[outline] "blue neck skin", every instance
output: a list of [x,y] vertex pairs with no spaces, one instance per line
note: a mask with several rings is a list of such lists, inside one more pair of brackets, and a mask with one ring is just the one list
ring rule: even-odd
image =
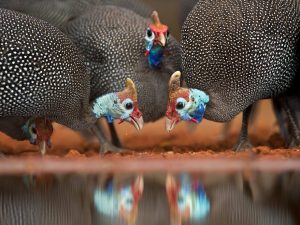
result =
[[106,117],[109,123],[112,123],[114,119],[117,119],[122,113],[122,112],[119,105],[119,99],[116,93],[109,93],[111,94],[107,94],[96,99],[92,107],[92,110],[95,115],[97,119],[102,117]]
[[164,54],[164,48],[163,48],[159,45],[153,45],[153,46],[150,51],[148,57],[148,62],[151,67],[156,68],[159,66],[162,61]]
[[202,91],[195,89],[190,89],[190,94],[189,98],[191,98],[193,96],[195,100],[192,104],[190,101],[190,107],[180,115],[182,120],[186,120],[188,121],[193,119],[195,122],[200,123],[203,119],[206,108],[206,105],[209,101],[209,96]]
[[198,101],[198,105],[194,111],[194,112],[191,113],[191,116],[199,123],[201,122],[204,116],[205,111],[206,109],[206,105],[209,101],[209,96],[205,93],[202,91],[195,89],[190,89],[191,94],[195,99],[197,103]]
[[191,117],[192,117],[198,122],[196,123],[200,123],[203,119],[206,107],[203,103],[199,103],[199,104],[196,110],[192,113],[191,112]]

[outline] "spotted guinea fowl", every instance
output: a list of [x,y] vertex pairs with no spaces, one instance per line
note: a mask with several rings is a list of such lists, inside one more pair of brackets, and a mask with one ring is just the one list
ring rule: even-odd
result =
[[1,32],[0,47],[0,78],[1,82],[0,91],[0,116],[3,120],[11,118],[22,117],[30,118],[33,117],[42,117],[59,123],[76,130],[92,128],[98,117],[109,117],[110,120],[119,119],[133,123],[139,130],[142,126],[142,116],[137,106],[137,95],[134,83],[127,78],[125,90],[120,92],[114,92],[101,96],[95,97],[93,102],[89,102],[90,90],[90,78],[83,62],[83,58],[74,44],[61,32],[56,28],[45,22],[35,18],[9,10],[0,9]]
[[[160,23],[157,13],[155,13],[155,22],[149,26],[150,21],[127,9],[113,6],[99,6],[69,23],[67,27],[67,33],[86,57],[86,62],[91,74],[91,82],[92,90],[91,99],[98,95],[113,91],[119,89],[123,77],[131,77],[136,83],[138,92],[140,109],[142,109],[145,121],[153,121],[161,117],[165,108],[162,103],[167,102],[167,87],[170,74],[166,74],[176,68],[180,68],[179,47],[177,43],[173,38],[168,36],[168,31],[167,27]],[[169,55],[158,60],[150,58],[157,52],[164,53],[165,45]],[[162,27],[163,32],[153,29],[158,29]],[[146,47],[144,39],[146,35]],[[149,45],[152,47],[148,51]],[[148,54],[148,58],[143,55]],[[155,95],[159,91],[160,95]]]
[[163,116],[166,109],[168,94],[167,90],[170,73],[180,68],[180,48],[176,41],[169,35],[168,28],[160,22],[157,12],[152,13],[153,23],[149,20],[142,17],[130,10],[124,8],[113,6],[98,6],[70,22],[66,28],[66,32],[86,57],[85,63],[89,69],[91,76],[91,101],[97,96],[118,90],[122,85],[121,81],[126,77],[133,79],[136,84],[138,95],[139,106],[142,112],[145,122],[155,121]]
[[[144,116],[145,122],[155,121],[163,116],[166,109],[168,95],[167,90],[170,73],[180,69],[180,46],[173,37],[169,36],[168,27],[161,23],[157,14],[153,15],[153,23],[149,20],[139,15],[137,12],[138,7],[134,7],[135,11],[126,9],[124,5],[128,6],[125,2],[130,2],[134,3],[136,1],[102,1],[106,3],[101,5],[96,5],[69,21],[62,29],[70,37],[85,56],[85,62],[89,70],[91,77],[91,93],[90,100],[94,101],[95,97],[117,90],[122,86],[122,80],[126,77],[132,78],[136,83],[138,94],[139,104]],[[104,148],[119,150],[111,145],[107,140]],[[102,141],[106,140],[98,125],[98,135],[102,137]],[[111,6],[112,2],[117,6]]]
[[[230,120],[239,113],[243,111],[243,120],[242,129],[238,143],[235,147],[236,150],[252,147],[247,138],[247,126],[252,104],[261,99],[268,98],[274,98],[285,91],[292,85],[297,69],[297,42],[299,38],[300,16],[300,5],[298,0],[281,0],[251,1],[241,0],[237,1],[229,0],[219,0],[215,1],[207,0],[201,0],[195,6],[185,22],[182,31],[182,54],[183,74],[189,88],[202,90],[210,97],[205,110],[204,102],[198,102],[195,110],[201,111],[200,120],[196,119],[199,123],[205,113],[204,117],[210,120],[221,122],[225,122]],[[190,115],[193,110],[186,108],[192,105],[193,95],[190,89],[184,90],[180,93],[171,101],[168,113],[169,129],[173,127],[181,119],[192,119]]]

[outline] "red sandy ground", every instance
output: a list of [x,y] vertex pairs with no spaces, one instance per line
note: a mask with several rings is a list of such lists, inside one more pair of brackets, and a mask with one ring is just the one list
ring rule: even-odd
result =
[[[220,140],[220,135],[224,124],[205,121],[196,127],[192,127],[187,123],[181,122],[171,134],[165,131],[164,119],[154,123],[146,124],[143,130],[139,132],[134,129],[131,125],[122,124],[117,126],[120,138],[125,148],[130,149],[120,153],[111,153],[100,156],[108,159],[115,158],[160,158],[174,159],[179,158],[215,158],[219,157],[232,158],[247,158],[251,157],[276,158],[282,159],[289,158],[296,158],[300,157],[300,148],[291,149],[289,150],[285,149],[285,144],[278,134],[278,128],[269,101],[263,101],[260,105],[257,116],[250,128],[250,135],[252,142],[256,147],[250,151],[237,153],[232,151],[231,149],[237,139],[240,127],[241,115],[238,116],[233,122],[229,132],[229,137],[225,140]],[[100,147],[96,139],[87,140],[77,133],[59,125],[55,124],[55,129],[52,141],[52,148],[48,150],[46,157],[50,157],[63,156],[68,158],[95,157],[100,157],[96,150]],[[27,141],[19,142],[15,141],[5,135],[0,133],[0,148],[2,152],[14,156],[40,155],[37,147],[30,145]]]

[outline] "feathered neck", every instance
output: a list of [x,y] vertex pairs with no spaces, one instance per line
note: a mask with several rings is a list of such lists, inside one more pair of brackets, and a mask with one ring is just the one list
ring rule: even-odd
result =
[[96,118],[106,117],[109,123],[110,122],[111,123],[115,119],[114,116],[118,111],[118,97],[116,93],[110,93],[103,96],[96,98],[96,99],[93,104],[92,109],[93,113],[94,113]]

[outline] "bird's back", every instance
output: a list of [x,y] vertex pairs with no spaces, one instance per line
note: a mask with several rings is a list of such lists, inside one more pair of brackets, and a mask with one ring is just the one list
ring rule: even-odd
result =
[[67,125],[69,121],[61,120],[63,115],[68,115],[68,120],[79,120],[88,108],[89,86],[89,78],[82,58],[74,44],[61,32],[47,23],[29,16],[0,8],[1,33],[0,52],[0,78],[1,82],[0,91],[0,117],[13,116],[45,116]]
[[17,11],[39,18],[44,20],[62,29],[65,27],[68,22],[76,18],[97,5],[114,5],[130,9],[143,16],[149,16],[151,12],[150,8],[145,4],[138,0],[63,0],[65,1],[57,0],[0,0],[0,7]]
[[143,43],[144,33],[148,24],[146,19],[134,13],[133,11],[118,7],[112,6],[99,6],[76,19],[67,26],[67,33],[85,56],[87,65],[90,69],[92,77],[91,83],[92,89],[97,91],[91,95],[96,96],[123,89],[124,78],[131,77],[134,72],[133,69],[143,52],[144,41]]

